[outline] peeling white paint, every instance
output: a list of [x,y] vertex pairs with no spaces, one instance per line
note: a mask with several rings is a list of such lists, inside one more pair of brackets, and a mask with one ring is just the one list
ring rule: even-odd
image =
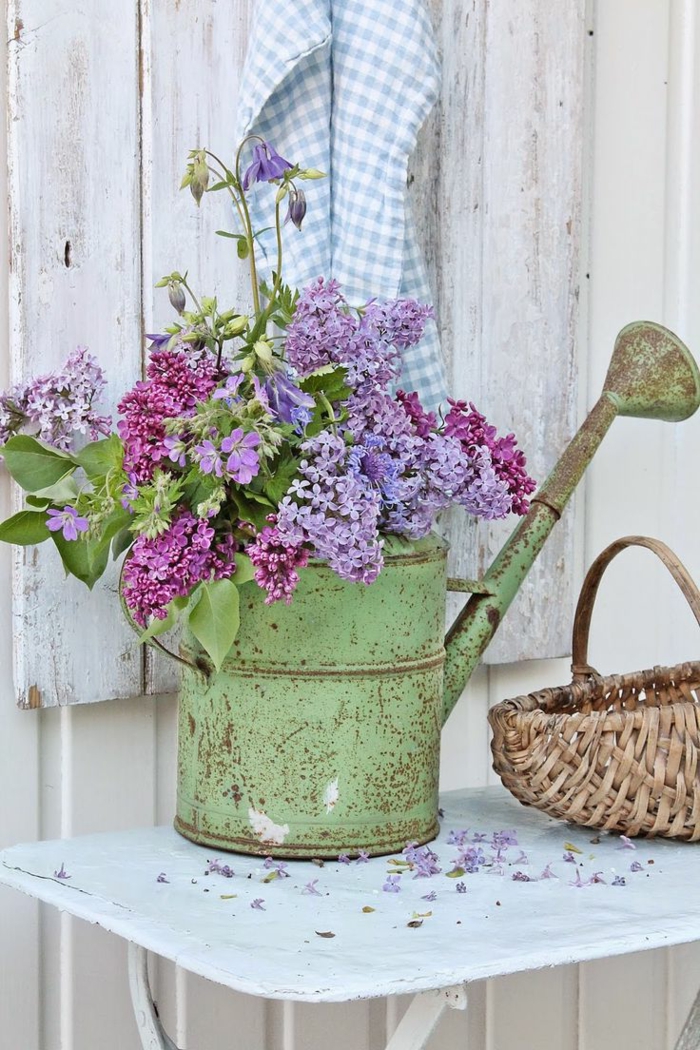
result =
[[281,845],[289,833],[289,824],[280,825],[276,824],[263,812],[250,808],[249,811],[249,821],[254,833],[260,840],[263,843],[274,845]]
[[329,782],[325,790],[323,799],[327,814],[329,813],[334,809],[339,797],[338,784],[338,776],[333,781]]

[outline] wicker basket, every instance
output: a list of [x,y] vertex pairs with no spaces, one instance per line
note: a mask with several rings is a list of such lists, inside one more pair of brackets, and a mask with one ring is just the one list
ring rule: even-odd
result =
[[524,805],[531,805],[555,817],[581,825],[618,831],[630,835],[662,836],[691,841],[700,840],[700,778],[697,765],[700,746],[700,661],[603,677],[587,664],[588,637],[593,607],[600,581],[609,562],[630,545],[646,547],[657,555],[675,578],[700,624],[700,592],[682,564],[662,541],[635,536],[619,539],[600,554],[586,576],[575,613],[573,635],[573,681],[567,685],[504,701],[491,710],[493,764],[504,784]]

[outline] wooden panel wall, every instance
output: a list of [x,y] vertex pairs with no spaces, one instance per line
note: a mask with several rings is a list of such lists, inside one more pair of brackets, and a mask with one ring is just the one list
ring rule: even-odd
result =
[[[699,353],[700,306],[693,290],[700,267],[700,165],[695,144],[700,140],[700,26],[694,0],[606,0],[588,14],[585,44],[595,62],[590,84],[592,161],[585,221],[591,239],[585,270],[590,333],[580,361],[592,401],[600,385],[614,335],[621,325],[641,314],[671,324]],[[175,721],[173,699],[160,697],[25,713],[14,708],[10,666],[13,623],[7,599],[11,568],[8,550],[0,548],[0,740],[0,844],[169,821],[173,814]],[[670,1050],[700,981],[700,951],[692,946],[478,984],[472,988],[469,1012],[449,1014],[433,1037],[430,1050],[620,1050]],[[138,1040],[130,1013],[123,943],[98,929],[60,917],[9,890],[0,892],[0,1045],[34,1050],[137,1050]],[[643,421],[617,422],[593,465],[579,518],[586,562],[610,539],[629,531],[646,531],[668,540],[699,578],[697,465],[700,419],[674,427]],[[235,996],[163,964],[156,973],[160,1009],[179,1046],[197,1050],[238,1045],[246,1050],[325,1050],[330,1030],[337,1050],[380,1050],[405,1007],[404,999],[368,1004],[302,1008]],[[697,627],[645,551],[612,568],[594,626],[592,658],[604,671],[679,660],[697,651]],[[565,659],[481,668],[454,713],[444,741],[442,779],[445,788],[486,783],[491,778],[485,712],[498,699],[568,678]],[[189,36],[179,44],[195,57],[206,52],[207,16],[218,5],[192,1]],[[8,381],[10,342],[0,340],[0,385]],[[6,478],[0,476],[0,514],[9,512]],[[521,6],[486,0],[476,10]],[[154,110],[176,105],[152,92]],[[8,282],[7,259],[0,256],[0,287]],[[162,12],[174,20],[174,5],[163,4]],[[22,45],[10,31],[8,49]],[[6,171],[0,164],[0,194]]]

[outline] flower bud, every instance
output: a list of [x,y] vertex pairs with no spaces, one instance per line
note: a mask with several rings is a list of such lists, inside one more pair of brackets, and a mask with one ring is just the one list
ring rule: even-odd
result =
[[302,190],[292,187],[290,190],[290,197],[288,211],[285,222],[290,221],[301,231],[302,222],[305,216],[307,208],[305,195]]
[[186,305],[186,298],[184,290],[180,284],[173,281],[168,284],[168,294],[170,302],[173,307],[178,313],[182,314]]

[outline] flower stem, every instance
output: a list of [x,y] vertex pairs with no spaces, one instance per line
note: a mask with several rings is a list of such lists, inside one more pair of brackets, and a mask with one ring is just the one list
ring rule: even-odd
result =
[[242,225],[248,248],[249,270],[252,290],[254,311],[257,315],[260,311],[260,303],[257,272],[253,234],[249,211],[240,178],[240,158],[242,147],[249,140],[260,136],[248,136],[240,145],[237,152],[235,164],[235,176],[237,195],[226,177],[229,171],[223,161],[211,151],[205,150],[206,154],[222,167],[222,172],[218,172],[213,169],[215,175],[227,182],[227,186],[231,197],[235,205]]

